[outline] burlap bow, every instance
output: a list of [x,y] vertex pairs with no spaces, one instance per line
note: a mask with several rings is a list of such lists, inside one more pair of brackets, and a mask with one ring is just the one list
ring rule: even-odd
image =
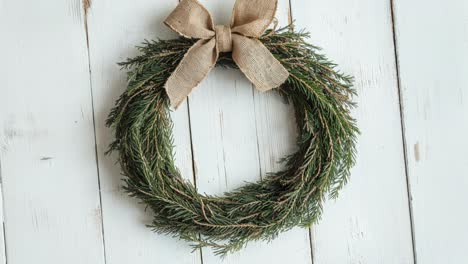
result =
[[182,0],[165,21],[166,25],[184,37],[199,39],[187,52],[166,83],[165,87],[172,106],[177,108],[190,93],[207,75],[211,69],[215,66],[219,52],[232,52],[232,57],[234,61],[245,75],[255,86],[258,90],[263,91],[278,87],[288,78],[288,72],[281,64],[258,39],[263,34],[274,18],[278,0],[237,0],[233,10],[231,26],[219,25],[215,27],[210,13],[196,0]]

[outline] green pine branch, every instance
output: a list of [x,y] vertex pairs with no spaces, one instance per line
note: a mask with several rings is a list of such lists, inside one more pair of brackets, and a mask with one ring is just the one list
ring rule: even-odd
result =
[[[319,220],[322,210],[322,204],[326,194],[336,198],[340,189],[346,184],[351,168],[355,162],[355,143],[358,130],[350,112],[354,104],[351,99],[355,94],[352,84],[352,78],[337,71],[334,64],[327,60],[316,47],[307,43],[308,34],[304,32],[294,32],[291,26],[274,32],[267,32],[260,40],[289,71],[290,77],[282,86],[275,90],[294,105],[299,135],[297,139],[298,150],[283,159],[285,170],[270,174],[261,181],[248,184],[223,196],[200,195],[194,186],[182,178],[174,163],[174,151],[169,103],[164,87],[166,80],[195,41],[186,39],[147,41],[138,47],[141,55],[120,64],[128,73],[128,88],[117,101],[106,123],[113,128],[116,138],[108,150],[117,152],[124,176],[124,189],[129,195],[137,198],[153,210],[154,216],[151,228],[158,233],[169,234],[191,242],[195,248],[212,247],[220,256],[241,249],[251,240],[271,240],[280,233],[298,225],[309,226]],[[229,54],[220,54],[218,66],[236,68]]]

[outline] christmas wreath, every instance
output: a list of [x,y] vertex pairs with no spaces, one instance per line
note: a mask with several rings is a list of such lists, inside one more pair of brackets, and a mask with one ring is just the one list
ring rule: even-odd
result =
[[[222,255],[239,249],[252,240],[271,240],[280,233],[296,226],[309,226],[321,216],[322,203],[328,193],[333,199],[347,181],[352,167],[355,162],[355,142],[358,130],[350,112],[354,105],[350,99],[355,93],[352,87],[352,79],[335,70],[335,65],[321,55],[318,48],[307,43],[308,33],[294,31],[292,26],[276,30],[265,30],[272,23],[277,0],[237,0],[231,26],[213,26],[211,15],[195,0],[182,0],[165,22],[184,37],[178,39],[147,41],[139,48],[141,55],[120,64],[128,71],[128,88],[117,101],[106,123],[114,129],[116,139],[110,146],[110,151],[117,151],[124,178],[124,189],[131,196],[138,198],[152,210],[154,217],[151,226],[157,232],[173,235],[192,242],[195,248],[208,246],[214,248],[215,252]],[[176,107],[205,76],[214,65],[239,69],[261,90],[273,89],[294,105],[298,132],[297,151],[283,159],[284,169],[260,180],[219,196],[198,193],[195,186],[183,179],[175,165],[172,135],[171,105]]]

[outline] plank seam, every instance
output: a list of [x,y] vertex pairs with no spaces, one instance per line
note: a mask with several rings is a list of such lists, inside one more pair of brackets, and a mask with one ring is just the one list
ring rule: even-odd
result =
[[[263,174],[261,161],[260,154],[259,138],[257,121],[256,119],[255,126],[256,140],[257,154],[259,166],[259,173],[260,181],[263,177],[262,176]],[[255,118],[257,118],[257,110],[255,96],[255,90],[254,92],[255,86],[254,88],[253,84],[251,85],[252,91],[253,102],[254,112]]]
[[404,115],[404,107],[402,99],[402,94],[400,72],[400,67],[398,47],[398,41],[396,31],[395,5],[394,0],[389,0],[390,2],[391,23],[392,27],[393,46],[394,50],[395,64],[397,83],[398,100],[399,104],[400,118],[401,134],[402,138],[405,173],[407,193],[409,215],[410,219],[410,224],[412,245],[413,259],[413,263],[417,264],[416,244],[414,232],[414,226],[413,211],[412,200],[411,187],[409,179],[408,158],[407,142],[406,135],[406,131]]
[[89,44],[88,17],[88,12],[91,7],[91,0],[82,0],[83,16],[84,16],[83,20],[85,33],[86,45],[87,58],[88,62],[89,82],[91,102],[92,119],[94,140],[95,159],[97,176],[98,191],[99,201],[99,209],[101,226],[101,230],[103,253],[104,263],[107,263],[106,246],[105,241],[105,237],[103,216],[103,208],[101,188],[101,183],[99,167],[99,156],[98,151],[96,129],[95,112],[93,92],[92,77],[91,62],[91,58]]
[[[314,263],[314,241],[312,234],[312,225],[308,227],[308,232],[309,242],[310,252],[311,264],[315,264]],[[288,19],[288,21],[290,25],[292,24],[294,20],[292,8],[292,0],[289,0]]]
[[[197,189],[196,172],[196,167],[194,155],[194,150],[192,132],[192,125],[191,121],[190,108],[189,97],[187,97],[186,101],[187,107],[187,111],[189,130],[190,148],[191,153],[192,165],[193,179],[195,188]],[[203,264],[203,252],[202,248],[199,249],[200,253],[200,263]],[[199,239],[201,239],[201,237],[199,234]],[[180,0],[177,1],[180,2]]]
[[5,221],[5,204],[4,187],[3,176],[2,172],[2,168],[1,157],[0,158],[0,188],[2,203],[2,209],[0,213],[1,213],[2,218],[3,238],[3,248],[0,250],[3,250],[4,258],[5,256],[4,262],[5,264],[8,263],[7,252],[7,247]]
[[[187,110],[188,121],[189,133],[190,147],[192,163],[193,180],[195,188],[197,189],[196,173],[196,167],[194,155],[194,150],[192,134],[192,127],[190,111],[189,97],[188,96],[186,100]],[[199,248],[200,254],[200,263],[203,264],[203,252],[202,248]],[[201,239],[201,237],[199,234],[199,239]]]
[[196,168],[194,156],[194,150],[192,134],[192,126],[190,112],[190,108],[189,99],[188,96],[186,100],[187,108],[188,121],[189,133],[190,147],[192,164],[193,178],[195,188],[197,188],[196,177]]
[[[5,259],[4,260],[5,262],[3,263],[7,264],[8,262],[7,252],[6,247],[6,239],[5,232],[6,230],[4,221],[2,222],[3,234],[3,240],[4,244],[3,251]],[[2,190],[2,197],[3,195],[3,188]],[[4,211],[5,210],[1,211],[4,212]]]

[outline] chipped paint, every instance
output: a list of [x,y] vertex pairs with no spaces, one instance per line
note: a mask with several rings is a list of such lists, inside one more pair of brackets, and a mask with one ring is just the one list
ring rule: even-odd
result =
[[83,9],[85,17],[86,17],[91,6],[91,0],[83,0],[82,5],[83,5]]
[[414,147],[414,157],[416,161],[416,162],[420,161],[420,152],[419,143],[415,143],[413,149]]
[[85,33],[86,37],[86,43],[88,51],[89,53],[89,40],[88,23],[88,13],[91,7],[91,0],[82,0],[82,2],[84,18],[83,20]]

